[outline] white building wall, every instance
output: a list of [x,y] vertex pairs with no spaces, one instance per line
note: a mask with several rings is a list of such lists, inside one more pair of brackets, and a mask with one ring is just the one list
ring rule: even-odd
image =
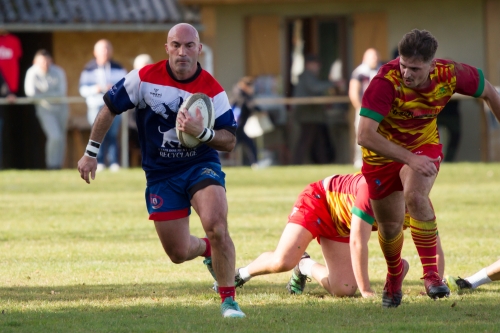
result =
[[[221,5],[216,7],[216,29],[217,41],[214,47],[215,59],[215,76],[227,91],[245,74],[245,39],[245,17],[253,15],[263,15],[268,14],[279,15],[284,18],[297,16],[330,15],[348,15],[358,12],[387,12],[389,33],[388,42],[390,55],[404,34],[414,28],[429,30],[440,41],[436,57],[446,57],[482,68],[485,66],[484,11],[483,2],[475,0],[422,0],[417,3],[397,0],[393,1],[364,1],[332,3],[321,3],[295,4]],[[481,157],[480,146],[480,116],[477,102],[461,102],[462,128],[462,137],[457,158],[458,160],[479,161]],[[284,60],[286,56],[284,44],[285,40],[284,24],[282,27],[282,44],[275,46],[280,48]]]

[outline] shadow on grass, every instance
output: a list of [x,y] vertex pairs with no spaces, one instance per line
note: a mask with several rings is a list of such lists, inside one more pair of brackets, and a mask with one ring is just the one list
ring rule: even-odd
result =
[[[420,332],[424,331],[455,332],[469,332],[473,331],[494,332],[500,325],[500,317],[496,315],[500,304],[497,293],[480,290],[433,302],[426,296],[413,295],[422,281],[406,281],[404,285],[413,291],[403,299],[403,303],[398,309],[382,309],[380,298],[368,300],[360,298],[334,298],[327,294],[318,284],[311,283],[303,296],[289,296],[282,283],[272,283],[256,279],[237,291],[237,299],[248,316],[245,320],[222,320],[219,310],[219,296],[210,289],[211,285],[205,281],[195,282],[177,282],[105,285],[25,286],[0,288],[0,332],[207,332],[258,332],[287,331],[330,332],[333,327],[346,332],[389,331]],[[373,286],[380,289],[383,281],[376,281]]]
[[[0,299],[15,302],[46,301],[72,301],[89,300],[98,301],[102,300],[111,301],[117,299],[132,299],[152,297],[176,298],[197,297],[201,295],[211,298],[217,299],[218,295],[212,290],[212,282],[209,280],[197,282],[188,281],[182,282],[169,282],[167,276],[164,283],[105,284],[85,284],[58,286],[13,286],[0,288]],[[244,296],[260,294],[274,294],[280,296],[289,296],[285,288],[285,283],[274,283],[266,281],[260,281],[256,278],[236,290],[238,295]],[[307,284],[304,294],[318,299],[333,297],[318,284],[314,282]],[[410,296],[418,296],[420,291],[424,290],[423,283],[419,280],[405,280],[403,287],[404,294]],[[384,283],[376,280],[372,282],[372,288],[377,291],[381,291]],[[473,294],[481,294],[485,289],[478,289]],[[354,298],[361,298],[358,291]]]
[[[241,307],[248,317],[242,320],[225,320],[220,317],[218,295],[208,291],[204,283],[171,284],[67,286],[49,288],[27,287],[5,288],[0,289],[1,304],[0,332],[213,332],[330,332],[334,331],[351,332],[494,332],[500,327],[500,319],[497,315],[499,303],[497,295],[476,295],[452,298],[434,302],[425,297],[417,299],[404,298],[402,306],[395,309],[382,309],[379,298],[369,301],[358,299],[335,299],[331,297],[318,298],[313,294],[298,296],[287,295],[280,285],[279,292],[272,293],[279,286],[269,285],[252,287],[239,294],[238,298]],[[81,301],[69,304],[63,300]],[[136,303],[125,298],[135,298]]]
[[152,283],[90,285],[84,284],[61,286],[30,286],[8,287],[0,288],[0,298],[4,300],[17,301],[68,301],[91,300],[99,301],[104,300],[108,301],[116,299],[130,299],[150,297],[162,297],[175,298],[180,297],[184,298],[188,295],[199,295],[205,293],[210,293],[216,296],[215,292],[211,291],[211,286],[210,282],[172,282],[168,282],[168,276],[165,283]]
[[[85,283],[76,285],[56,286],[20,286],[4,287],[0,288],[0,299],[11,302],[64,302],[87,301],[106,301],[121,300],[126,301],[135,299],[154,298],[158,298],[181,299],[202,297],[206,299],[219,299],[219,295],[212,290],[212,284],[209,280],[200,282],[194,282],[190,281],[182,282],[168,282],[168,277],[165,283],[106,284],[91,285]],[[260,281],[255,281],[255,283],[249,283],[242,288],[236,288],[237,295],[245,296],[259,294],[274,295],[282,297],[290,296],[286,291],[284,283],[272,283]],[[306,289],[306,294],[318,298],[331,297],[324,289],[317,284],[310,284],[310,288]]]

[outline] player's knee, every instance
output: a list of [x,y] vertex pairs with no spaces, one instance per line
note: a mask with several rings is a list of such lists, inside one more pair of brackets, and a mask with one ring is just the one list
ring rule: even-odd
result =
[[331,295],[337,297],[353,297],[357,289],[357,285],[344,284],[342,285],[337,285],[331,286],[328,290]]
[[187,259],[188,254],[187,251],[176,250],[174,251],[170,251],[166,252],[170,260],[175,264],[180,264],[184,263]]
[[170,256],[169,258],[171,259],[172,263],[177,264],[181,264],[185,262],[185,259],[183,258],[174,257]]
[[217,222],[210,223],[208,228],[205,228],[206,235],[209,240],[211,244],[219,242],[224,242],[224,241],[229,235],[227,228],[227,224],[222,221],[215,221]]
[[387,239],[391,239],[399,235],[400,232],[402,231],[403,223],[399,222],[384,222],[383,224],[379,224],[379,231],[383,238]]
[[293,262],[287,261],[284,257],[274,258],[272,265],[274,274],[275,273],[277,273],[289,271],[295,267],[296,263],[291,263]]
[[409,191],[404,194],[406,204],[407,204],[409,210],[412,211],[412,209],[415,209],[424,205],[427,205],[429,202],[429,198],[416,191]]

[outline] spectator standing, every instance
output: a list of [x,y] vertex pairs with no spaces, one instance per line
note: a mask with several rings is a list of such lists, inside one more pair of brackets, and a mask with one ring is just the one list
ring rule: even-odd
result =
[[152,57],[148,54],[139,54],[139,55],[135,57],[133,64],[133,68],[137,70],[139,70],[143,68],[145,66],[153,63],[153,61]]
[[[46,137],[45,154],[46,167],[49,169],[61,169],[64,161],[66,142],[66,133],[68,116],[69,112],[67,103],[57,102],[50,102],[43,100],[39,103],[35,105],[36,113]],[[43,49],[36,52],[34,57],[33,64],[28,70],[26,74],[24,86],[26,96],[39,98],[50,97],[63,97],[67,95],[67,82],[65,73],[63,69],[53,63],[50,53]]]
[[[295,109],[295,119],[300,125],[300,136],[294,153],[293,164],[303,164],[307,159],[311,159],[314,163],[325,164],[331,162],[334,156],[333,148],[330,142],[326,122],[326,116],[324,110],[324,105],[318,104],[307,104],[303,105],[297,105]],[[333,89],[333,83],[327,80],[323,81],[319,79],[319,75],[321,67],[320,59],[315,55],[307,55],[305,58],[305,65],[303,73],[299,75],[298,82],[294,90],[294,97],[308,97],[321,96],[326,94]]]
[[[15,101],[19,85],[19,61],[22,56],[22,50],[21,43],[18,37],[10,33],[4,29],[0,28],[0,97],[5,98],[12,103]],[[0,104],[0,170],[3,166],[2,144],[3,146],[3,123],[4,113],[12,108],[8,105],[4,105]]]
[[[128,126],[129,140],[130,162],[132,166],[132,162],[140,164],[140,153],[133,153],[138,151],[140,148],[139,138],[136,120],[136,112],[134,108],[128,112]],[[140,70],[145,66],[153,63],[152,57],[148,54],[140,54],[135,57],[133,64],[133,68],[136,70]]]
[[253,112],[261,112],[261,109],[254,103],[253,99],[254,93],[253,78],[246,76],[239,80],[233,89],[233,99],[231,104],[232,106],[234,115],[238,125],[236,133],[237,144],[244,144],[244,152],[247,158],[246,160],[248,165],[256,165],[258,158],[256,145],[252,138],[248,137],[244,130],[244,127],[248,119]]
[[[355,117],[354,124],[355,134],[357,135],[359,121],[362,97],[371,80],[377,73],[380,66],[378,54],[377,50],[373,48],[369,48],[364,53],[362,62],[353,72],[349,84],[349,93],[348,91],[349,98],[355,110]],[[354,144],[354,157],[353,161],[354,167],[360,169],[362,166],[362,156],[361,149],[357,143]]]
[[[90,125],[93,126],[94,121],[99,111],[104,105],[103,97],[106,92],[117,82],[128,73],[120,64],[112,60],[113,50],[111,43],[105,39],[101,39],[94,45],[94,59],[88,62],[85,66],[80,76],[79,89],[80,95],[86,98],[87,108],[87,115]],[[97,157],[98,163],[98,171],[104,170],[107,162],[111,171],[119,171],[118,156],[118,138],[120,126],[120,116],[115,117],[112,125],[102,143],[100,153]]]

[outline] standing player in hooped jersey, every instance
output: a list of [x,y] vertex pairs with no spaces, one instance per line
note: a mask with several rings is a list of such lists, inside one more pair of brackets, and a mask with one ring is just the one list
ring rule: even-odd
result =
[[404,277],[401,251],[404,239],[402,229],[406,203],[410,216],[411,233],[423,265],[423,279],[427,295],[434,299],[449,295],[449,289],[443,282],[437,271],[436,259],[437,227],[435,214],[428,196],[436,178],[443,155],[435,119],[454,93],[483,98],[487,102],[497,119],[500,119],[500,97],[492,85],[485,79],[481,70],[465,64],[447,60],[434,58],[439,43],[428,31],[415,29],[405,35],[398,45],[399,57],[382,66],[363,96],[360,121],[357,141],[363,148],[363,164],[362,171],[368,185],[373,210],[379,226],[379,242],[387,262],[388,270],[383,296],[383,307],[396,307],[400,305],[402,296],[401,288]]
[[[225,181],[217,151],[231,151],[235,145],[236,123],[226,93],[217,81],[198,64],[198,58],[202,48],[197,30],[189,24],[181,23],[170,29],[165,46],[169,59],[132,71],[110,89],[104,96],[105,105],[99,113],[92,129],[85,154],[78,163],[78,169],[83,179],[88,183],[94,178],[97,165],[96,158],[100,145],[115,116],[136,107],[136,119],[142,155],[142,165],[147,177],[146,200],[150,220],[154,220],[156,230],[165,251],[173,263],[179,264],[200,256],[206,257],[205,263],[220,286],[219,290],[222,301],[221,310],[223,317],[241,318],[245,316],[234,299],[235,295],[234,279],[235,259],[235,248],[228,231],[227,222],[228,207],[225,192]],[[197,92],[205,93],[213,102],[215,110],[215,123],[214,130],[204,128],[202,116],[198,109],[196,117],[191,117],[185,108],[179,109],[185,99]],[[199,238],[190,234],[188,221],[192,206],[199,215],[207,238]],[[176,135],[176,121],[179,130],[199,138],[203,144],[191,149],[181,146]]]

